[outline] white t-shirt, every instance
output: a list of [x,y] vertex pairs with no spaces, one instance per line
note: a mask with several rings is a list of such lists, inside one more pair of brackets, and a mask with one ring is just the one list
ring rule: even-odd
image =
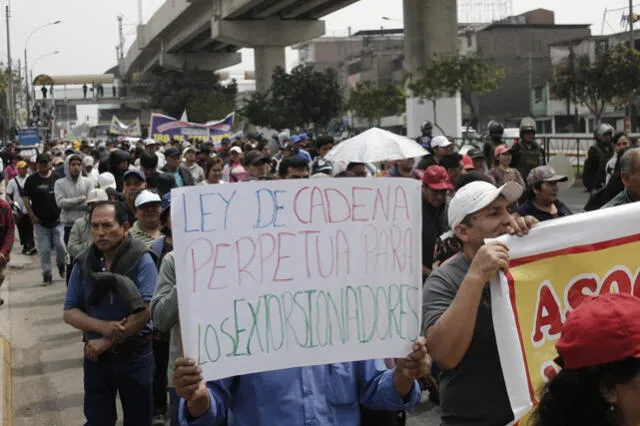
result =
[[608,183],[614,172],[616,161],[617,163],[617,153],[614,153],[610,160],[607,163],[605,167],[606,176],[605,185]]
[[19,206],[22,213],[26,214],[27,212],[26,208],[22,199],[18,185],[23,189],[26,181],[27,177],[22,178],[19,176],[15,176],[17,177],[13,178],[7,183],[6,194],[11,196],[14,201],[17,202]]

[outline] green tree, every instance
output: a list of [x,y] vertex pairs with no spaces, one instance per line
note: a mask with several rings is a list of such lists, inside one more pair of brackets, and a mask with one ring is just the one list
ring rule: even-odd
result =
[[640,52],[620,45],[610,49],[599,52],[592,61],[587,55],[576,57],[571,54],[567,63],[559,66],[555,69],[551,87],[556,96],[586,107],[594,117],[596,122],[599,121],[607,105],[623,108],[631,104],[640,94],[640,88],[637,84],[640,80]]
[[187,107],[189,118],[191,122],[204,122],[219,119],[224,117],[231,112],[235,110],[236,105],[237,83],[234,79],[230,84],[224,86],[219,90],[208,91],[198,94],[192,98]]
[[324,129],[340,113],[343,100],[340,86],[337,79],[337,74],[331,69],[322,72],[314,70],[313,67],[300,65],[288,73],[281,68],[277,68],[272,75],[272,84],[270,89],[266,94],[254,93],[244,106],[241,112],[253,125],[268,127],[278,130],[289,128],[305,127],[312,125],[316,128]]
[[155,72],[151,79],[146,85],[151,107],[160,109],[170,116],[179,117],[186,107],[191,121],[202,122],[222,118],[235,109],[235,101],[237,93],[237,85],[234,81],[226,86],[221,84],[219,76],[213,72],[195,69],[187,69],[182,71],[168,70],[163,69]]
[[478,55],[435,55],[426,67],[421,68],[416,75],[408,74],[407,79],[407,86],[415,96],[432,102],[434,113],[434,125],[443,133],[443,129],[437,124],[436,107],[437,100],[443,97],[450,97],[460,92],[462,100],[469,106],[472,115],[473,121],[477,121],[478,113],[473,104],[473,94],[481,95],[491,93],[499,87],[500,82],[505,76],[504,70],[491,64],[484,58]]
[[370,124],[374,123],[379,126],[383,117],[392,116],[398,116],[404,113],[406,109],[405,95],[401,87],[395,84],[390,84],[379,88],[371,81],[366,81],[357,83],[355,88],[351,89],[347,106],[356,116],[367,120]]
[[[8,69],[2,64],[0,64],[0,134],[5,140],[13,137],[9,133],[11,125],[9,122],[9,113],[7,107],[7,98],[9,94],[9,87],[10,75]],[[18,75],[18,71],[14,69],[13,72],[13,83],[14,97],[17,98],[22,86],[22,82]],[[15,112],[17,120],[17,107]]]

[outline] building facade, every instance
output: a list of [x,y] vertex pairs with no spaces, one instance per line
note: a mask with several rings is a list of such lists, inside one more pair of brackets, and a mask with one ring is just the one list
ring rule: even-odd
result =
[[[533,114],[540,100],[534,96],[542,93],[542,89],[534,90],[545,86],[551,79],[553,70],[549,45],[571,39],[590,37],[590,24],[560,25],[555,23],[554,11],[538,9],[492,23],[458,23],[458,48],[461,55],[479,54],[489,62],[505,70],[505,77],[497,90],[487,95],[473,96],[472,101],[478,116],[474,121],[467,106],[463,106],[463,124],[470,123],[480,132],[490,120],[500,120],[508,127],[517,126],[522,118]],[[382,29],[369,31],[362,31],[346,37],[326,37],[310,41],[293,47],[299,51],[299,63],[311,65],[320,70],[331,68],[337,70],[341,82],[346,90],[361,81],[372,81],[379,87],[392,83],[401,83],[404,75],[404,37],[402,29]]]

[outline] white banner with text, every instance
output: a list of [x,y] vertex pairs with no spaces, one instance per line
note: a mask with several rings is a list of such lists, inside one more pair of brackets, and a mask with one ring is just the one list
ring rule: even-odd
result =
[[181,327],[185,356],[194,358],[208,380],[264,371],[311,365],[406,356],[421,328],[422,284],[421,279],[421,206],[420,181],[408,179],[351,178],[311,180],[265,181],[180,188],[172,191],[172,223]]

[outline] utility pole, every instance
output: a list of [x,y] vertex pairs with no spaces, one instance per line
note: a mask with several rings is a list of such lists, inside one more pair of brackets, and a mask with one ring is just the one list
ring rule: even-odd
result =
[[124,56],[124,48],[125,40],[123,32],[123,15],[118,15],[117,19],[118,19],[119,44],[118,47],[119,52],[119,56],[118,59],[122,59]]
[[534,96],[532,92],[533,90],[533,71],[532,52],[529,52],[528,57],[528,78],[529,100],[529,104],[530,114],[533,114],[533,102]]
[[635,50],[635,43],[633,29],[634,18],[633,11],[633,0],[629,0],[629,15],[628,20],[629,24],[630,48],[634,50]]
[[[570,132],[575,132],[575,123],[571,123],[571,99],[573,95],[574,91],[574,86],[570,90],[567,100],[566,111],[568,127]],[[574,78],[575,74],[575,64],[574,45],[570,46],[569,61],[569,65],[572,78]]]
[[143,13],[142,0],[138,0],[138,25],[143,25]]
[[10,10],[8,4],[5,9],[6,11],[6,20],[7,42],[7,59],[8,67],[7,65],[8,79],[7,105],[8,109],[8,122],[10,128],[14,126],[14,108],[15,106],[13,92],[13,80],[12,65],[10,35]]
[[16,126],[20,126],[22,120],[21,120],[19,112],[22,111],[23,106],[21,85],[22,77],[21,59],[18,59],[17,69],[18,71],[17,81],[19,82],[16,91],[16,105],[17,105],[15,114]]

